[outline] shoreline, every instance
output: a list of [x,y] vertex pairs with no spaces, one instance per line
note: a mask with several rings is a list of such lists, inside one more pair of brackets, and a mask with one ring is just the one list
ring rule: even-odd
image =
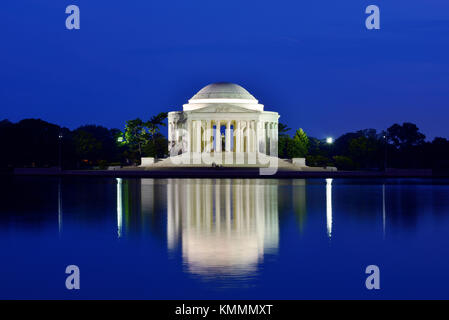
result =
[[430,170],[407,170],[371,171],[298,171],[278,170],[276,174],[272,175],[259,175],[259,168],[203,168],[172,168],[152,170],[150,169],[137,169],[99,170],[59,170],[55,168],[22,168],[7,172],[2,172],[1,175],[14,176],[81,176],[104,177],[129,178],[236,178],[259,179],[284,179],[307,178],[426,178],[430,179],[435,178],[449,178],[449,173],[434,173]]

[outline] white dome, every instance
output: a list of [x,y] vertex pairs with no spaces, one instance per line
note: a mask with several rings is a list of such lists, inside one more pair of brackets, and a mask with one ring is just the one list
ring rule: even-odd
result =
[[223,82],[210,84],[203,88],[190,99],[187,104],[183,104],[183,111],[192,111],[201,109],[206,110],[210,110],[215,109],[217,113],[224,109],[229,110],[229,107],[244,109],[255,111],[263,111],[263,105],[259,104],[257,100],[245,89],[239,85],[233,83]]
[[223,82],[216,83],[210,84],[203,88],[189,100],[192,101],[201,100],[216,99],[229,99],[250,100],[257,103],[257,100],[245,89],[239,85],[233,83]]

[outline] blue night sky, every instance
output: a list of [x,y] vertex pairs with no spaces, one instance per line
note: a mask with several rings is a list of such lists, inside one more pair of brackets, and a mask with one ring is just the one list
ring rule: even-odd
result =
[[[383,129],[396,122],[415,122],[430,139],[436,136],[449,137],[449,0],[298,1],[190,0],[155,1],[151,0],[117,1],[94,0],[2,0],[0,14],[0,117],[14,121],[34,117],[72,128],[91,123],[112,127],[123,128],[125,120],[140,117],[144,119],[163,111],[181,110],[182,104],[208,83],[225,81],[238,83],[247,89],[269,110],[278,111],[281,116],[280,121],[295,129],[301,127],[309,134],[318,138],[366,128]],[[381,31],[368,31],[365,27],[365,8],[371,4],[379,5],[381,12]],[[65,29],[65,7],[71,4],[79,5],[81,13],[81,30]]]

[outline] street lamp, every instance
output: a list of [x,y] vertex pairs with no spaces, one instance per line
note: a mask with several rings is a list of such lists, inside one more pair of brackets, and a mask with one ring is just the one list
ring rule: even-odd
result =
[[388,140],[386,135],[383,135],[384,143],[384,171],[387,171],[387,160],[388,144]]
[[58,137],[58,146],[59,150],[58,155],[58,163],[59,171],[63,170],[62,169],[62,142],[63,136],[62,131],[60,131]]
[[328,144],[332,144],[334,141],[332,137],[327,137],[326,140],[327,145]]

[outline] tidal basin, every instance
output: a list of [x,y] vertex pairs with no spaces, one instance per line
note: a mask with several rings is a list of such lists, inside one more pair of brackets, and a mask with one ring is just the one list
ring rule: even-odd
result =
[[[449,180],[439,179],[161,179],[74,177],[16,177],[5,177],[1,186],[0,227],[0,298],[115,299],[307,299],[346,298],[389,299],[426,298],[449,299],[449,274]],[[80,268],[81,290],[67,290],[64,286],[66,265],[76,265]],[[376,264],[380,270],[380,290],[367,290],[365,286],[365,267]]]

